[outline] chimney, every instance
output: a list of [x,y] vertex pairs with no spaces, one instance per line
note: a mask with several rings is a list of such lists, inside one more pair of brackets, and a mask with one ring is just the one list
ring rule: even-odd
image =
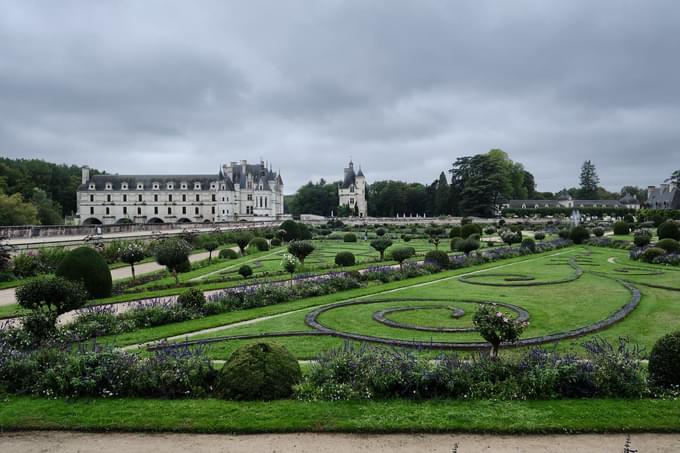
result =
[[85,184],[89,181],[90,177],[90,170],[88,166],[85,166],[81,167],[81,184]]
[[240,161],[241,167],[241,171],[242,175],[245,175],[247,170],[247,160],[242,160]]

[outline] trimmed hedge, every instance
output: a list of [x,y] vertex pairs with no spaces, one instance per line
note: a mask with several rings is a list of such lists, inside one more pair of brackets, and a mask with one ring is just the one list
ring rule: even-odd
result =
[[353,243],[357,242],[357,238],[356,234],[352,233],[345,233],[343,237],[343,242],[349,243]]
[[680,242],[674,239],[666,238],[667,239],[662,239],[657,242],[655,246],[664,250],[669,253],[680,253]]
[[659,239],[673,239],[680,242],[680,227],[678,223],[670,220],[667,220],[658,227],[657,232]]
[[649,359],[648,368],[652,384],[662,387],[669,388],[680,388],[680,331],[676,331],[660,338],[653,347]]
[[111,296],[112,288],[112,279],[110,270],[103,257],[94,250],[88,247],[79,247],[69,252],[57,267],[55,274],[72,281],[82,282],[91,298],[102,298]]

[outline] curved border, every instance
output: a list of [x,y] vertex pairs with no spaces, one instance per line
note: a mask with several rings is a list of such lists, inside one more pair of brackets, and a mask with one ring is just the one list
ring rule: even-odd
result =
[[[505,274],[478,273],[470,275],[457,277],[457,280],[464,283],[484,286],[507,287],[524,287],[560,284],[572,282],[580,278],[583,274],[583,271],[573,260],[568,263],[575,271],[572,276],[560,280],[538,281],[533,281],[526,283],[505,283],[483,282],[474,281],[471,279],[487,276],[512,276],[513,274]],[[514,274],[515,275],[521,275],[519,274]]]
[[430,305],[428,306],[415,306],[392,308],[374,312],[372,317],[375,321],[390,327],[421,331],[438,332],[447,332],[451,333],[456,332],[467,332],[475,330],[471,327],[450,328],[444,327],[429,327],[406,323],[401,323],[385,317],[390,313],[426,309],[443,309],[453,311],[452,317],[457,319],[461,317],[466,313],[461,309],[445,305]]

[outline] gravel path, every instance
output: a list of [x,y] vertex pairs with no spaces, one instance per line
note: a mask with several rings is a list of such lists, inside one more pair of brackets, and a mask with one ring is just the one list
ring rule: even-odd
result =
[[[210,452],[239,453],[283,453],[287,452],[306,453],[349,453],[353,452],[402,453],[423,452],[451,453],[457,443],[459,453],[519,453],[550,453],[560,451],[571,451],[585,453],[620,453],[627,437],[623,434],[549,435],[526,435],[522,436],[502,435],[442,434],[399,434],[377,435],[353,434],[315,434],[311,433],[244,435],[184,434],[103,433],[53,432],[21,432],[0,434],[0,450],[4,453],[34,453],[43,452],[64,453],[87,452],[108,453],[131,452],[162,453]],[[632,434],[630,445],[641,453],[680,452],[680,434]]]

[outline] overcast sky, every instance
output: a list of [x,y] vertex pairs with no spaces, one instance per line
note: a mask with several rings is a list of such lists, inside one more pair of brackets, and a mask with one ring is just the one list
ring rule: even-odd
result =
[[545,1],[397,1],[253,0],[181,1],[3,0],[0,4],[0,155],[88,165],[114,173],[216,173],[224,161],[264,158],[281,170],[288,194],[311,179],[339,180],[350,156],[363,168],[369,182],[387,178],[430,183],[458,157],[502,148],[534,174],[540,190],[553,190],[577,185],[580,165],[587,158],[595,163],[603,186],[615,191],[625,184],[658,184],[680,165],[680,1]]

